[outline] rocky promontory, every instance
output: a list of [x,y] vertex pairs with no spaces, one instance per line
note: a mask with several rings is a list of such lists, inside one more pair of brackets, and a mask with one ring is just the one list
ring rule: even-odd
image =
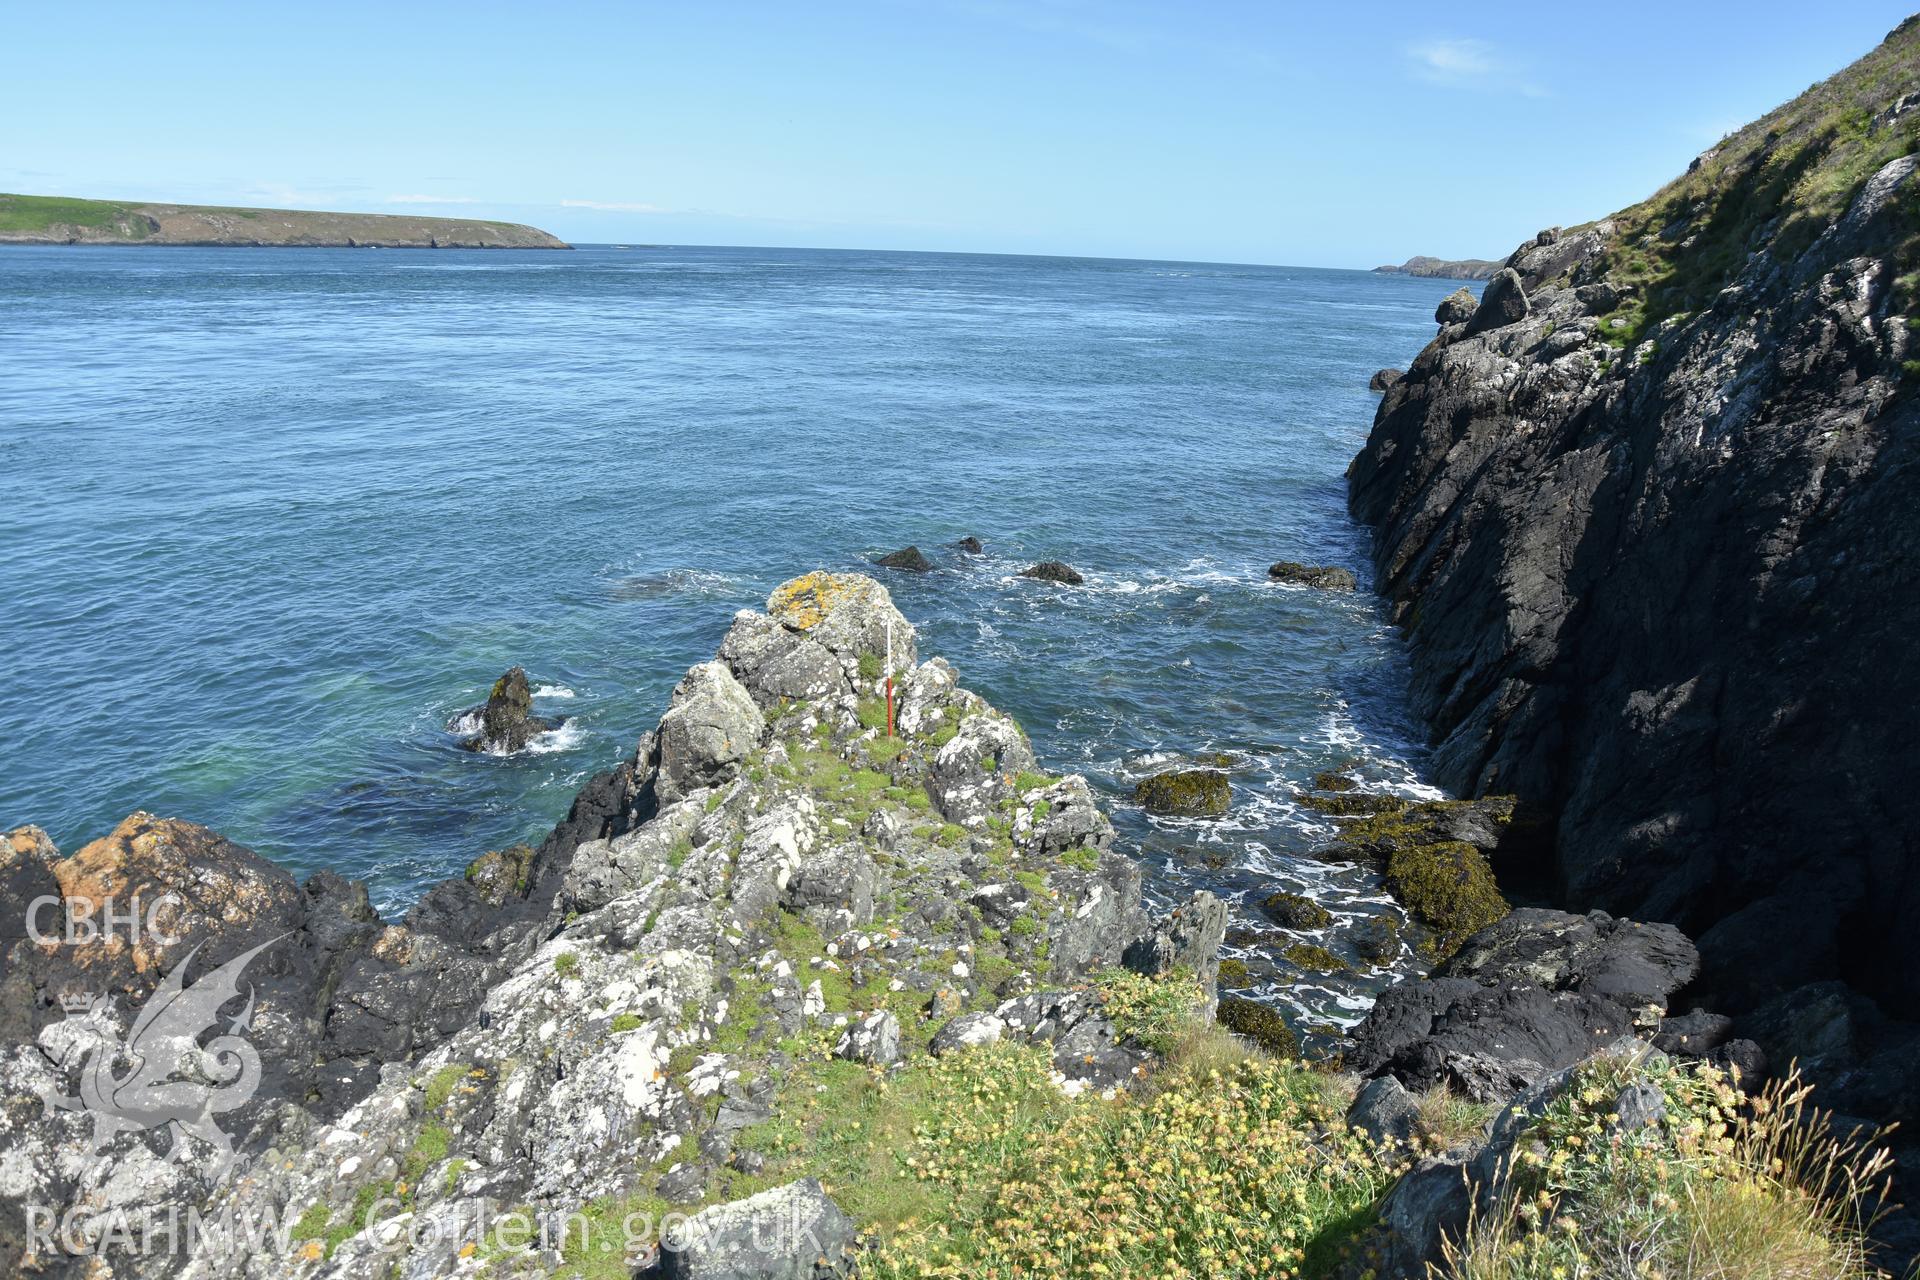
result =
[[[945,1057],[978,1054],[1065,1105],[1131,1087],[1168,1051],[1169,1010],[1200,1018],[1210,1009],[1225,906],[1202,893],[1156,921],[1144,908],[1139,864],[1112,849],[1113,831],[1082,778],[1041,772],[1021,727],[962,686],[944,660],[918,660],[913,629],[871,578],[808,574],[736,618],[715,660],[692,667],[629,760],[592,780],[541,846],[489,853],[393,923],[378,918],[363,887],[323,871],[302,885],[278,867],[194,824],[136,813],[111,835],[63,859],[35,828],[12,832],[5,847],[5,919],[44,899],[47,932],[5,940],[6,1048],[0,1063],[0,1258],[52,1274],[99,1249],[119,1275],[359,1275],[476,1273],[495,1221],[516,1212],[538,1228],[582,1215],[610,1233],[630,1213],[737,1206],[702,1218],[718,1252],[767,1213],[801,1206],[850,1248],[852,1219],[820,1189],[823,1178],[865,1230],[892,1225],[901,1211],[871,1197],[832,1157],[887,1079],[908,1092],[970,1087],[972,1068],[940,1076]],[[152,1008],[186,998],[239,963],[205,1016],[245,1038],[252,1073],[191,1099],[169,1157],[149,1114],[108,1101],[41,1106],[71,1091],[74,1071],[154,1059]],[[173,1204],[225,1220],[292,1224],[285,1250],[215,1232],[178,1254],[148,1260],[113,1241],[112,1216]],[[57,921],[92,916],[94,902],[139,900],[154,938],[60,937]],[[573,1254],[521,1242],[493,1273],[549,1269]],[[29,1209],[69,1223],[71,1251],[36,1248]],[[121,1101],[161,1098],[162,1079],[118,1068]],[[890,675],[898,695],[898,737],[886,737],[881,690]],[[889,1189],[905,1126],[877,1151]],[[173,1054],[210,1028],[180,1026]],[[658,1228],[621,1241],[646,1253]],[[418,1239],[393,1246],[394,1222]]]
[[522,224],[458,218],[110,201],[0,193],[0,244],[82,244],[277,247],[566,249],[572,247],[543,230]]

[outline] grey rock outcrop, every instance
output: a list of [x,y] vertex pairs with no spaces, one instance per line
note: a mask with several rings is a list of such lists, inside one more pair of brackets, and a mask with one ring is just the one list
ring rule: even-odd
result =
[[899,550],[877,557],[873,563],[880,567],[918,573],[930,572],[934,567],[933,562],[916,546],[911,545]]
[[1335,566],[1311,566],[1291,561],[1280,561],[1270,566],[1266,574],[1270,580],[1336,591],[1353,591],[1357,585],[1356,577],[1348,570]]
[[503,755],[523,750],[535,736],[558,727],[561,721],[534,716],[532,709],[532,696],[527,676],[523,668],[516,665],[503,674],[492,687],[486,702],[460,714],[449,728],[463,735],[458,744],[465,750]]
[[1065,585],[1082,585],[1085,577],[1078,571],[1063,562],[1050,560],[1036,563],[1021,571],[1018,576]]
[[[844,1264],[853,1224],[812,1183],[728,1199],[738,1179],[779,1177],[792,1155],[752,1147],[756,1129],[814,1091],[803,1069],[840,1057],[895,1074],[1002,1038],[1046,1048],[1056,1086],[1069,1095],[1129,1088],[1157,1059],[1106,1015],[1105,977],[1128,962],[1154,973],[1180,965],[1211,990],[1225,909],[1205,894],[1158,921],[1144,907],[1139,864],[1113,850],[1113,832],[1082,777],[1044,778],[1017,724],[959,685],[944,661],[919,661],[912,628],[872,578],[813,573],[775,590],[765,611],[738,614],[716,660],[692,668],[630,760],[590,780],[545,841],[482,855],[465,875],[434,887],[399,924],[381,921],[361,887],[324,872],[302,886],[274,865],[200,827],[140,815],[67,860],[34,828],[0,842],[0,919],[26,911],[19,898],[131,887],[178,892],[189,906],[177,938],[150,952],[115,946],[48,948],[16,938],[5,952],[6,1033],[0,1054],[0,1271],[21,1263],[23,1205],[73,1213],[75,1241],[103,1248],[115,1276],[472,1275],[479,1236],[512,1204],[546,1224],[567,1221],[635,1196],[700,1210],[694,1232],[645,1263],[658,1275],[818,1275]],[[236,1162],[221,1178],[195,1135],[172,1160],[135,1125],[92,1154],[90,1117],[39,1100],[71,1091],[81,1060],[119,1044],[167,969],[198,947],[193,975],[262,943],[244,1016],[237,991],[227,1004],[263,1060],[257,1096],[224,1116]],[[162,1204],[217,1220],[299,1222],[289,1256],[268,1239],[210,1233],[182,1253],[127,1254],[107,1237],[117,1214]],[[902,709],[899,738],[884,740],[868,721],[890,636]],[[824,1229],[819,1248],[766,1250],[766,1222],[797,1207]],[[495,1255],[509,1272],[538,1272],[559,1265],[536,1244]],[[60,996],[108,993],[69,1012]],[[614,1240],[630,1257],[647,1238]]]
[[1404,370],[1396,368],[1384,368],[1377,371],[1370,377],[1368,385],[1370,392],[1383,393],[1400,380],[1404,375]]

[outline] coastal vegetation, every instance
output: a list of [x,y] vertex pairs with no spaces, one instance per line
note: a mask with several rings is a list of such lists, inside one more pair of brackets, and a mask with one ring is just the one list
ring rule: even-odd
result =
[[564,242],[537,228],[509,222],[407,215],[333,212],[82,199],[70,197],[0,193],[0,244],[114,244],[285,247],[568,248]]

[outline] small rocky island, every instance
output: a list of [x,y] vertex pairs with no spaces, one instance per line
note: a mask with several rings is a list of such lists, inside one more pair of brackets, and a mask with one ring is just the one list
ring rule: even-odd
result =
[[568,249],[572,246],[542,230],[517,223],[438,217],[110,201],[0,193],[0,244],[157,245],[271,247]]

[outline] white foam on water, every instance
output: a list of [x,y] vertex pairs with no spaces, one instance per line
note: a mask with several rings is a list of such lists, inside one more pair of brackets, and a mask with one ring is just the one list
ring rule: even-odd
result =
[[532,690],[532,697],[539,698],[571,699],[577,696],[574,690],[564,685],[544,684]]
[[556,728],[535,736],[524,749],[530,754],[550,754],[567,751],[579,746],[585,741],[587,736],[583,721],[573,717]]

